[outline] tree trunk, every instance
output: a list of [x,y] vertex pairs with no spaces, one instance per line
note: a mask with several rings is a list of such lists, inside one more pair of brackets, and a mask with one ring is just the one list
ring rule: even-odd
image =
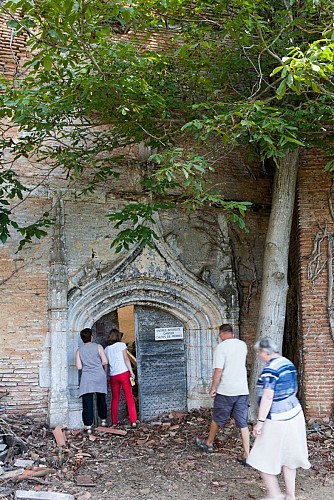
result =
[[[269,336],[273,338],[281,349],[283,340],[286,311],[286,304],[288,288],[287,278],[288,270],[288,259],[291,227],[295,197],[299,155],[298,150],[288,153],[283,157],[279,159],[279,166],[275,172],[273,187],[272,205],[265,245],[262,285],[256,340],[264,336]],[[257,398],[256,383],[263,364],[255,355],[250,380],[250,421],[256,420],[257,414]]]

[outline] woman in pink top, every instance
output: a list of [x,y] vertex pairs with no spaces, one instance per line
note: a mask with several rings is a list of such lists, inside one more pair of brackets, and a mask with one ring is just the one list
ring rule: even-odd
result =
[[120,390],[123,389],[124,395],[126,400],[131,426],[136,428],[137,413],[132,391],[131,381],[130,378],[134,379],[135,378],[128,353],[126,344],[121,341],[123,333],[116,329],[111,329],[106,340],[108,345],[105,349],[105,352],[108,359],[110,370],[110,384],[112,397],[111,404],[111,417],[113,426],[118,424],[118,409],[120,397]]

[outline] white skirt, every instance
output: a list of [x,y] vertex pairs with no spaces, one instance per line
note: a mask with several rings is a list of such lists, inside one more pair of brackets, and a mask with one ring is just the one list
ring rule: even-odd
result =
[[292,419],[284,421],[274,421],[267,419],[264,423],[261,435],[256,438],[253,446],[247,461],[248,464],[258,470],[267,474],[278,475],[281,471],[282,465],[295,470],[299,467],[306,469],[311,467],[308,456],[305,421],[303,411],[300,411],[300,413]]

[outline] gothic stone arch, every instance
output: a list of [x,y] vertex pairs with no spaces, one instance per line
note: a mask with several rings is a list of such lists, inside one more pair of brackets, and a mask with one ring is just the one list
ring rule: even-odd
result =
[[[163,241],[159,240],[155,248],[137,248],[114,268],[107,267],[100,270],[98,276],[82,279],[68,295],[66,305],[65,298],[54,292],[56,299],[51,301],[50,322],[51,354],[51,379],[49,413],[50,426],[65,425],[72,427],[81,426],[81,402],[78,398],[78,374],[75,368],[75,351],[78,345],[78,334],[83,327],[90,327],[104,315],[113,310],[126,305],[137,305],[153,307],[167,312],[184,324],[185,337],[187,385],[187,409],[209,406],[211,402],[208,396],[208,388],[212,373],[212,351],[217,341],[217,331],[220,324],[225,321],[232,323],[237,333],[238,306],[228,309],[225,301],[217,292],[195,278],[177,261]],[[51,271],[50,284],[57,290],[56,278],[65,281],[65,264],[59,265],[54,258],[53,266],[57,267],[56,273]]]

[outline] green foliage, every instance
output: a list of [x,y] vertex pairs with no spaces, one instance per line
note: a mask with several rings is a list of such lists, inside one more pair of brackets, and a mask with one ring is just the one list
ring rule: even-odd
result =
[[49,218],[49,212],[45,212],[40,219],[29,225],[25,227],[16,227],[18,231],[22,236],[22,239],[20,240],[17,252],[21,250],[27,243],[32,243],[34,238],[40,239],[47,235],[47,231],[44,229],[49,227],[53,224],[53,220]]
[[[70,182],[84,178],[83,195],[118,178],[128,166],[125,151],[141,142],[158,151],[148,161],[148,173],[143,182],[144,195],[150,192],[149,203],[130,204],[117,214],[107,215],[118,229],[128,224],[111,245],[118,251],[135,243],[151,245],[156,237],[154,230],[154,212],[176,206],[189,211],[210,204],[224,209],[233,221],[244,227],[244,215],[249,204],[225,199],[222,187],[209,183],[214,170],[210,160],[210,148],[250,147],[259,160],[269,158],[275,162],[294,148],[320,146],[328,156],[328,170],[333,168],[333,142],[328,131],[333,120],[333,28],[332,4],[323,0],[278,0],[274,2],[267,0],[138,0],[134,2],[123,0],[43,0],[10,0],[1,4],[15,35],[25,34],[32,57],[25,64],[24,73],[13,79],[0,77],[0,118],[4,124],[13,123],[21,132],[15,142],[10,140],[11,135],[4,133],[0,139],[6,172],[21,158],[44,164],[47,160],[51,172],[64,172]],[[21,199],[26,189],[14,178],[7,180],[8,190],[1,193],[2,216],[0,220],[3,242],[9,235],[9,227],[16,228],[11,211],[7,204],[11,194]],[[42,219],[35,228],[37,238],[42,230]],[[178,148],[178,144],[188,144],[186,149]],[[34,235],[26,232],[27,242]],[[152,45],[152,37],[159,42]]]
[[284,64],[275,68],[270,75],[273,76],[279,72],[281,75],[281,82],[277,92],[278,99],[282,99],[288,87],[298,95],[310,91],[316,94],[324,94],[333,95],[333,83],[331,79],[334,73],[334,29],[332,33],[328,33],[332,38],[328,38],[317,40],[309,45],[305,53],[298,47],[294,47],[289,51],[288,56],[281,58]]
[[118,235],[110,245],[115,248],[116,253],[120,252],[123,248],[127,250],[129,249],[130,245],[137,243],[141,246],[147,246],[152,247],[154,239],[158,239],[157,235],[151,226],[155,224],[154,213],[162,209],[167,209],[173,206],[171,203],[156,203],[151,205],[142,203],[132,203],[127,205],[118,213],[107,214],[108,219],[115,222],[115,228],[119,228],[121,225],[131,223],[131,227],[120,231]]
[[21,235],[23,236],[19,243],[18,250],[21,250],[26,243],[31,242],[34,237],[39,239],[47,234],[43,228],[49,227],[52,223],[48,213],[43,214],[42,218],[27,226],[20,225],[15,219],[10,201],[17,199],[19,200],[23,200],[25,194],[29,191],[18,179],[15,173],[11,169],[7,169],[0,172],[0,239],[1,243],[5,243],[11,234],[11,230],[17,231]]
[[167,196],[170,189],[176,190],[177,194],[177,201],[175,204],[184,208],[188,214],[202,206],[209,205],[220,206],[230,214],[235,211],[235,216],[232,220],[239,223],[240,227],[245,228],[245,223],[237,217],[236,212],[243,216],[245,215],[246,207],[252,204],[248,202],[225,201],[223,196],[219,189],[210,182],[209,174],[215,171],[214,167],[202,156],[194,152],[187,152],[182,148],[178,148],[174,148],[165,153],[152,155],[151,160],[156,162],[159,166],[152,175],[144,180],[144,185],[152,192],[156,192]]
[[[295,120],[297,116],[301,119],[307,120],[308,116],[302,109],[292,108],[281,109],[271,106],[265,101],[255,101],[251,103],[242,103],[227,106],[220,102],[215,106],[217,111],[212,118],[205,118],[200,121],[198,119],[187,123],[182,130],[190,129],[204,143],[211,135],[220,135],[224,147],[231,143],[235,146],[242,145],[247,139],[250,144],[255,145],[261,159],[272,158],[275,162],[287,152],[295,147],[304,146],[308,144],[305,132],[301,137],[301,129],[297,127]],[[310,124],[306,123],[308,128]]]

